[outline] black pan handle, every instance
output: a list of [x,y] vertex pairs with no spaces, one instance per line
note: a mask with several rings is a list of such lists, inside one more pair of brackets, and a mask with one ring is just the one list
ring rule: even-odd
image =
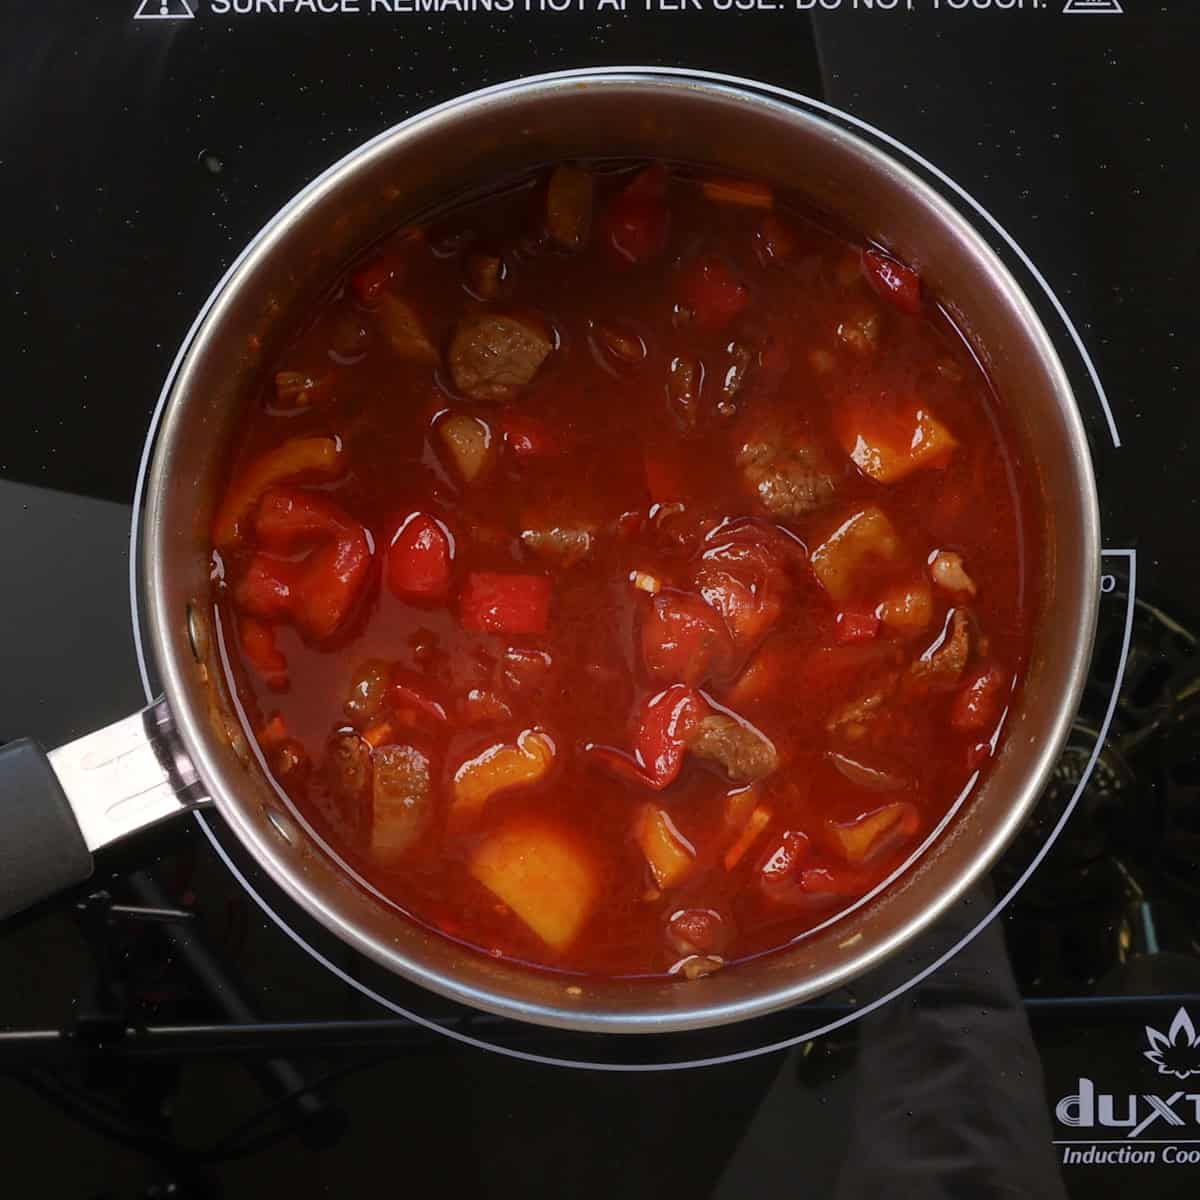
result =
[[0,920],[87,879],[93,871],[93,852],[128,835],[208,802],[189,759],[181,748],[168,707],[161,700],[144,710],[46,754],[36,743],[25,738],[0,747]]
[[75,815],[45,752],[32,740],[22,739],[0,747],[0,918],[22,910],[38,901],[88,879],[93,869],[93,860]]

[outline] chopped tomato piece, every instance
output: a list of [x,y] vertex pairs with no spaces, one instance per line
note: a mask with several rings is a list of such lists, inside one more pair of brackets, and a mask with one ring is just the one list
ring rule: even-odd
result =
[[684,684],[676,684],[645,700],[640,712],[634,737],[634,756],[610,747],[587,746],[591,755],[615,773],[656,790],[662,790],[678,777],[689,740],[708,708],[697,692]]
[[242,524],[267,489],[277,484],[303,477],[328,479],[341,469],[340,445],[336,439],[325,437],[293,438],[263,454],[248,465],[228,488],[215,516],[213,526],[213,542],[218,547],[225,547],[238,540],[242,532]]
[[878,294],[889,300],[900,310],[911,315],[918,315],[921,311],[921,284],[919,275],[915,270],[876,250],[866,250],[862,258],[863,269],[869,283]]
[[882,624],[880,617],[873,612],[846,610],[837,613],[835,629],[835,639],[840,645],[870,640],[877,636]]
[[[365,530],[338,506],[320,494],[289,488],[273,488],[264,495],[255,518],[255,534],[261,549],[254,557],[235,592],[236,603],[247,613],[265,619],[291,618],[304,635],[317,641],[329,637],[344,622],[366,579],[371,553]],[[307,543],[314,546],[299,563],[291,555]]]
[[739,281],[721,260],[712,255],[692,261],[684,270],[679,280],[678,291],[679,300],[693,312],[695,321],[705,329],[718,330],[723,328],[748,306],[750,297],[747,287]]
[[666,811],[653,805],[644,805],[635,818],[635,837],[646,858],[659,888],[675,887],[689,875],[697,859],[695,849],[676,827]]
[[662,254],[666,247],[670,226],[670,214],[666,203],[667,169],[662,163],[656,163],[642,170],[610,204],[605,221],[609,244],[620,258],[632,264],[644,263]]
[[723,953],[733,934],[732,923],[714,909],[691,908],[678,910],[670,915],[666,932],[667,943],[678,953],[684,955],[711,955]]
[[809,837],[804,832],[789,830],[781,834],[777,840],[770,844],[758,868],[758,879],[760,890],[769,900],[784,900],[794,888],[799,867],[809,856],[811,845]]
[[445,599],[450,589],[453,549],[453,543],[448,531],[443,524],[425,513],[412,513],[402,522],[390,541],[386,561],[386,576],[389,588],[401,600],[421,602],[435,602]]
[[548,623],[553,581],[542,575],[522,575],[472,571],[467,577],[460,599],[460,611],[463,628],[473,632],[528,634],[544,632]]
[[642,653],[647,670],[657,678],[696,686],[727,669],[732,656],[732,643],[720,616],[698,595],[672,590],[660,590],[652,599],[642,620]]
[[708,544],[701,554],[694,573],[696,585],[705,602],[721,615],[739,652],[747,652],[765,635],[778,619],[791,585],[782,566],[779,549],[769,532],[750,524],[731,529],[716,529],[709,535]]
[[[271,687],[276,688],[286,686],[288,675],[287,659],[277,647],[274,630],[270,625],[250,617],[243,617],[237,622],[241,648],[245,657]],[[276,719],[282,721],[278,714]]]
[[1009,689],[1009,680],[1006,674],[994,666],[988,666],[977,673],[956,695],[951,709],[950,724],[956,730],[962,732],[985,732],[995,726],[1003,710]]
[[536,418],[516,413],[507,413],[501,417],[499,424],[506,444],[518,458],[555,456],[563,452],[564,446],[561,437],[545,423]]

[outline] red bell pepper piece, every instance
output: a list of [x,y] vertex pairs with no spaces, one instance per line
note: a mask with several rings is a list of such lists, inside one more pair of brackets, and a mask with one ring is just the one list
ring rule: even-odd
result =
[[645,701],[640,710],[633,741],[633,756],[612,747],[588,746],[588,750],[594,758],[611,771],[657,791],[666,787],[678,777],[691,735],[708,708],[698,692],[684,684],[675,684]]
[[453,553],[453,543],[449,532],[441,522],[423,512],[411,513],[399,526],[388,545],[385,571],[389,588],[399,599],[415,602],[436,602],[446,598],[450,588]]
[[840,644],[848,644],[872,640],[878,635],[882,623],[880,617],[873,612],[844,610],[837,614],[835,622],[835,640]]
[[729,635],[721,618],[700,596],[675,590],[663,590],[653,597],[643,618],[641,632],[643,659],[650,674],[657,678],[698,686],[713,674],[718,674],[729,666],[733,649]]
[[977,672],[972,679],[958,691],[951,707],[950,720],[951,727],[960,732],[982,732],[994,728],[1003,710],[1008,690],[1008,676],[995,666],[988,666]]
[[286,686],[288,679],[288,667],[286,658],[276,645],[274,629],[270,625],[251,617],[242,616],[238,622],[239,640],[244,657],[272,689],[280,689]]
[[425,680],[415,673],[399,671],[393,674],[387,694],[388,702],[396,709],[413,709],[432,718],[440,723],[444,723],[449,719],[445,706],[434,697]]
[[760,889],[770,899],[785,899],[790,891],[794,890],[800,865],[809,856],[811,845],[809,837],[801,831],[786,831],[769,847],[758,868]]
[[667,171],[663,164],[657,163],[642,170],[611,202],[605,217],[605,224],[609,245],[622,260],[634,264],[644,263],[662,254],[666,247],[670,226],[670,214],[666,203]]
[[747,287],[735,277],[726,265],[718,258],[708,256],[691,262],[678,279],[678,294],[680,302],[692,311],[697,324],[706,329],[717,330],[724,328],[748,305],[750,297]]
[[543,632],[547,628],[552,592],[552,582],[548,577],[540,575],[522,575],[472,571],[467,578],[460,597],[460,615],[463,628],[472,632],[527,634]]
[[553,456],[562,453],[564,447],[561,437],[545,423],[533,417],[515,413],[508,413],[501,416],[499,424],[506,445],[520,458]]
[[915,270],[876,250],[868,250],[863,253],[862,262],[865,275],[872,288],[880,295],[891,302],[900,310],[911,315],[917,315],[922,311],[920,276]]
[[[366,531],[337,505],[318,493],[289,488],[272,488],[264,494],[255,517],[254,532],[260,547],[235,591],[236,604],[250,615],[268,620],[291,619],[304,635],[316,641],[331,636],[346,617],[366,579],[371,553]],[[314,546],[299,563],[289,557],[306,543]]]

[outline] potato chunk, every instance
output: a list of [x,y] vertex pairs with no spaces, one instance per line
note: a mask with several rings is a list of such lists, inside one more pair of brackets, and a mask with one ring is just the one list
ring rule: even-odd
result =
[[380,299],[377,314],[377,319],[386,341],[394,353],[403,360],[416,363],[433,365],[439,362],[440,354],[430,339],[418,314],[409,303],[389,293],[385,293]]
[[438,433],[458,473],[465,482],[472,483],[486,475],[496,457],[496,443],[489,425],[481,419],[464,414],[449,414],[438,424]]
[[915,635],[928,627],[933,618],[933,599],[930,587],[924,579],[916,579],[908,582],[893,585],[885,591],[876,610],[884,625],[904,635]]
[[577,250],[586,242],[591,223],[593,203],[594,179],[590,171],[577,166],[562,164],[553,169],[548,183],[546,205],[546,229],[552,239],[567,249]]
[[670,888],[682,882],[690,872],[695,862],[695,850],[675,826],[666,811],[654,805],[646,805],[638,812],[635,823],[635,837],[646,858],[659,888]]
[[488,836],[476,851],[470,865],[471,873],[480,883],[506,904],[535,934],[554,950],[564,950],[575,938],[591,913],[599,891],[594,869],[586,854],[562,833],[550,826],[521,824],[504,828]]
[[838,422],[839,442],[860,471],[879,482],[888,484],[900,481],[919,469],[940,468],[946,465],[958,444],[950,430],[925,408],[918,406],[906,412],[881,412],[864,405],[856,405],[841,414]]
[[902,547],[890,519],[878,508],[872,506],[854,513],[837,527],[811,554],[811,566],[818,580],[833,600],[840,602],[853,596],[861,569],[874,559],[889,563],[898,562],[902,556]]
[[503,791],[537,782],[547,774],[555,756],[554,742],[540,730],[527,729],[519,735],[515,744],[498,743],[462,763],[454,774],[454,799],[451,814],[451,824],[460,826],[475,816],[493,795]]
[[848,822],[829,822],[828,829],[840,852],[849,863],[856,864],[866,861],[915,833],[920,825],[919,813],[911,803],[898,800]]

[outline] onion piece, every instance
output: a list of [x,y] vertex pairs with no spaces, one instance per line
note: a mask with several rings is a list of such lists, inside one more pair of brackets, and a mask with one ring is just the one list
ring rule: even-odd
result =
[[909,785],[906,779],[881,769],[870,766],[837,751],[826,751],[825,757],[838,771],[843,777],[853,784],[867,790],[880,792],[906,790]]

